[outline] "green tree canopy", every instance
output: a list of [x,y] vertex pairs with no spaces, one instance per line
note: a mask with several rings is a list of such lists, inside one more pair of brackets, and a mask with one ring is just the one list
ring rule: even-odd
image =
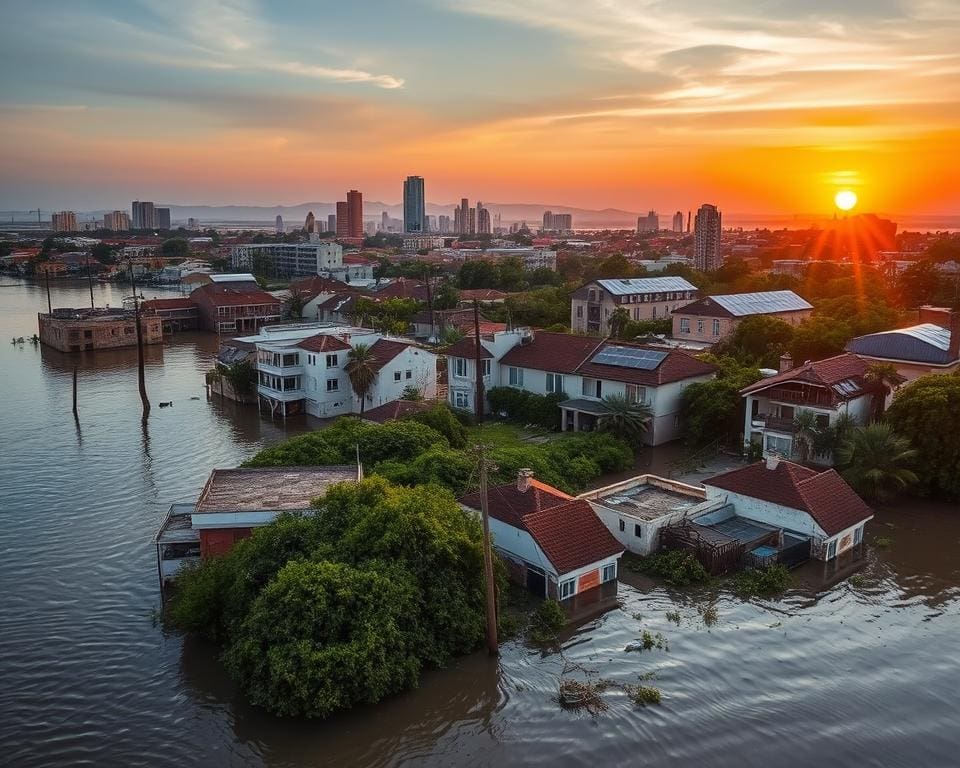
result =
[[163,242],[160,249],[161,255],[167,258],[179,258],[184,259],[188,257],[190,252],[188,240],[182,238],[171,238]]
[[838,464],[842,466],[842,476],[856,491],[867,499],[884,500],[916,483],[919,478],[910,467],[919,453],[910,446],[909,441],[895,434],[892,427],[886,423],[873,423],[854,428],[847,438],[838,446],[835,457]]

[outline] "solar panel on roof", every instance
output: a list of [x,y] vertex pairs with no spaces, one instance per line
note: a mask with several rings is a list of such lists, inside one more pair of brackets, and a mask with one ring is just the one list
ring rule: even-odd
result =
[[668,355],[669,352],[629,347],[610,345],[605,347],[592,358],[591,362],[601,364],[645,370],[655,370]]

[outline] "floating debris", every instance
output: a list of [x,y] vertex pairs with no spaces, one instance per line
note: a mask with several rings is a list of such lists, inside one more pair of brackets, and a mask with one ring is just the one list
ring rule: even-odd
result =
[[559,688],[559,701],[562,707],[570,709],[585,709],[594,716],[608,709],[608,705],[603,699],[601,694],[609,687],[608,681],[601,680],[595,683],[587,683],[571,679],[566,679],[561,681]]

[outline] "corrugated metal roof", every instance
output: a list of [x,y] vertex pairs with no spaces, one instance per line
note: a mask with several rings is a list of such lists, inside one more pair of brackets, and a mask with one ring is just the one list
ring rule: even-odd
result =
[[696,287],[683,278],[674,276],[664,276],[666,277],[642,278],[606,279],[601,279],[596,282],[606,290],[615,295],[623,295],[677,291],[696,291]]
[[777,291],[759,292],[724,295],[713,295],[708,297],[735,316],[744,316],[782,312],[806,310],[812,309],[812,305],[792,291],[786,290]]
[[254,275],[249,273],[232,273],[228,274],[209,274],[208,276],[211,281],[215,283],[246,282],[256,282],[256,279]]
[[947,364],[953,362],[948,353],[951,333],[949,329],[930,323],[925,323],[914,326],[866,335],[852,339],[847,345],[847,351],[868,356],[887,359],[936,364]]

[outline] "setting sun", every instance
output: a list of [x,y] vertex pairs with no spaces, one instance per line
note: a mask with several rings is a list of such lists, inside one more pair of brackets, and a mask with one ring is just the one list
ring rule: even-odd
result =
[[842,190],[837,192],[834,198],[834,201],[836,205],[840,210],[847,211],[851,210],[857,203],[858,197],[852,190]]

